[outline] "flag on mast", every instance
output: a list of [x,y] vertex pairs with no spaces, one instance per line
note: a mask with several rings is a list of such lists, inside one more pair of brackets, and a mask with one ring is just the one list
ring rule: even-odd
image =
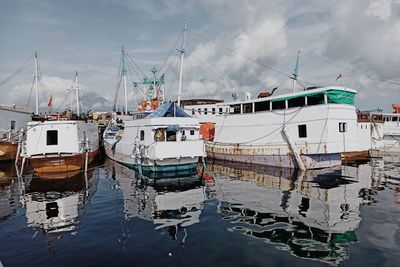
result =
[[48,102],[48,108],[52,108],[52,95],[50,95],[50,98]]

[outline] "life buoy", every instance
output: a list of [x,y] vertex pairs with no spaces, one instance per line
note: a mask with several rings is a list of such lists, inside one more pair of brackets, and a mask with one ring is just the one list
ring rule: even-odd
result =
[[159,104],[157,100],[154,100],[151,102],[151,106],[153,110],[157,109],[159,106]]
[[146,109],[147,105],[147,101],[146,100],[142,100],[139,107],[139,111],[144,111]]

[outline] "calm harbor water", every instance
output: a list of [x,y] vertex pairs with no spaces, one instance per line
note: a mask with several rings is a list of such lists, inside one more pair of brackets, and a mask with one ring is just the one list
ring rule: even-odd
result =
[[207,162],[207,169],[202,177],[195,176],[163,181],[149,184],[135,178],[137,174],[133,171],[106,159],[91,168],[86,177],[81,173],[71,174],[63,179],[52,177],[34,177],[31,173],[16,179],[11,163],[0,164],[0,261],[5,266],[223,266],[400,266],[400,158],[387,157],[355,166],[344,166],[332,169],[301,173],[286,169],[266,168],[223,162]]

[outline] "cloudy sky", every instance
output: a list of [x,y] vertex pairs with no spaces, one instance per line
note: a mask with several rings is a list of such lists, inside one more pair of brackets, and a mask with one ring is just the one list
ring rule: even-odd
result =
[[[399,78],[400,56],[400,0],[339,0],[335,1],[317,0],[255,0],[251,1],[229,0],[159,0],[155,1],[130,0],[1,0],[0,17],[0,83],[26,62],[33,63],[32,55],[38,51],[41,80],[40,100],[42,108],[46,108],[50,93],[53,97],[53,106],[62,108],[70,102],[66,97],[73,82],[75,70],[79,70],[79,82],[85,105],[92,109],[108,109],[113,105],[117,84],[121,45],[125,46],[127,52],[144,73],[149,76],[151,67],[163,67],[166,77],[165,91],[168,99],[176,99],[179,62],[179,55],[175,48],[180,46],[180,36],[186,19],[188,23],[186,57],[184,68],[183,98],[206,97],[231,99],[231,94],[237,92],[243,98],[247,91],[256,96],[259,91],[278,86],[277,94],[291,91],[292,81],[288,78],[293,72],[297,51],[300,50],[299,79],[303,82],[296,88],[302,91],[302,85],[344,85],[358,90],[357,105],[360,109],[372,109],[379,107],[386,111],[391,111],[390,104],[400,102]],[[0,86],[2,104],[30,105],[32,111],[34,102],[31,84],[34,67],[30,63],[24,70],[8,83]],[[129,105],[133,108],[141,94],[137,88],[129,87]],[[143,73],[130,66],[128,70],[130,82],[139,81],[143,78]],[[335,81],[341,72],[343,80]],[[122,106],[122,99],[117,102]]]

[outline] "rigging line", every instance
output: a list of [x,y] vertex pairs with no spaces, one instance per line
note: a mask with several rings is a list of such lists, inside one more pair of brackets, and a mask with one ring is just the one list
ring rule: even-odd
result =
[[145,77],[147,77],[145,74],[144,77],[141,77],[139,73],[137,71],[134,65],[129,61],[127,61],[128,65],[128,67],[132,67],[131,68],[135,73],[139,80],[140,81]]
[[249,57],[243,55],[239,53],[233,49],[223,45],[210,40],[210,39],[198,33],[188,30],[188,32],[192,33],[207,41],[215,46],[225,49],[229,51],[250,61],[256,63],[269,69],[284,76],[291,77],[291,75],[289,75],[281,71],[263,63],[259,62],[256,60]]
[[17,70],[4,80],[0,82],[0,87],[5,84],[11,80],[17,75],[23,71],[29,66],[33,63],[31,60],[32,59],[34,55],[31,55],[23,64],[22,66],[17,69]]
[[234,86],[230,84],[229,83],[223,76],[219,74],[208,64],[201,60],[199,60],[199,59],[192,56],[190,57],[192,57],[199,61],[200,63],[200,64],[204,65],[210,69],[212,73],[214,73],[217,77],[218,78],[228,85],[228,86],[231,90],[233,93],[233,90]]
[[31,83],[31,85],[28,99],[26,107],[28,107],[29,106],[31,94],[33,89],[33,85],[36,78],[37,77],[34,77]]
[[176,48],[177,45],[179,41],[182,38],[183,32],[182,30],[178,38],[168,54],[163,63],[159,69],[159,72],[160,74],[163,68],[167,62],[172,53]]
[[[299,109],[291,113],[291,114],[296,113],[291,118],[274,130],[265,135],[252,140],[250,140],[243,142],[233,143],[215,142],[215,144],[227,145],[238,144],[245,144],[257,141],[269,136],[276,132],[280,129],[281,129],[298,115],[298,114],[302,109],[304,107],[300,107]],[[259,144],[262,145],[264,144]],[[285,115],[284,113],[283,115]]]
[[118,70],[118,74],[117,72],[118,78],[115,91],[116,92],[115,95],[113,109],[113,111],[116,111],[116,104],[118,96],[118,94],[121,82],[122,74],[121,76],[122,72],[122,59],[123,55],[121,54]]
[[[192,33],[207,41],[215,46],[226,49],[227,50],[249,61],[253,62],[273,71],[281,75],[289,78],[293,78],[292,76],[285,73],[275,68],[263,63],[249,57],[243,55],[239,53],[233,49],[218,43],[212,41],[208,38],[198,33],[188,30],[188,32]],[[298,79],[298,80],[311,85],[317,86],[319,85],[313,84],[313,83]]]
[[[197,67],[193,65],[190,59],[189,58],[188,56],[187,59],[187,60],[194,70],[199,74],[201,74]],[[206,90],[207,90],[209,96],[210,94],[211,96],[211,92],[209,88],[203,83],[202,83]]]
[[303,52],[301,53],[309,57],[324,63],[328,63],[329,64],[337,67],[352,72],[358,72],[356,73],[367,75],[365,76],[371,80],[377,81],[381,81],[397,85],[400,85],[400,81],[399,81],[388,79],[377,77],[379,78],[374,78],[362,71],[349,67],[338,64],[331,61],[322,57],[319,57],[306,52]]
[[132,57],[131,57],[129,53],[126,53],[128,60],[129,63],[129,59],[130,60],[143,76],[143,77],[147,77],[146,75],[136,63]]
[[68,91],[68,93],[62,102],[56,109],[57,112],[61,106],[64,105],[65,102],[68,98],[70,94],[70,91]]

